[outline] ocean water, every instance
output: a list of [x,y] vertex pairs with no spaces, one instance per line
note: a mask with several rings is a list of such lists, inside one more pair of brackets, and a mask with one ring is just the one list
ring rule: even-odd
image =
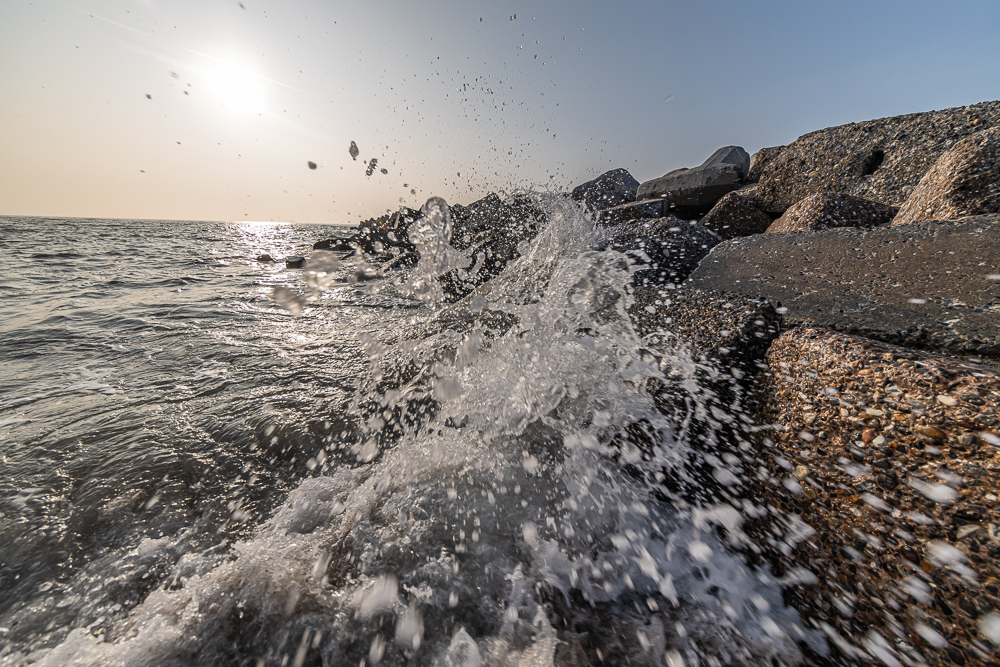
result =
[[[575,203],[538,194],[549,222],[500,277],[454,306],[441,302],[432,277],[464,263],[448,245],[447,206],[432,200],[421,236],[422,261],[413,271],[371,276],[350,260],[318,253],[303,270],[255,261],[258,255],[310,254],[313,241],[350,233],[346,228],[304,225],[0,217],[0,466],[0,665],[618,665],[798,664],[805,646],[822,655],[824,642],[782,603],[781,583],[765,568],[749,567],[740,552],[744,509],[732,502],[694,508],[661,488],[664,470],[683,480],[692,434],[657,410],[645,388],[647,379],[668,374],[694,382],[694,363],[681,353],[652,357],[626,316],[632,260],[612,251],[596,252],[599,230]],[[641,442],[626,433],[641,423]]]

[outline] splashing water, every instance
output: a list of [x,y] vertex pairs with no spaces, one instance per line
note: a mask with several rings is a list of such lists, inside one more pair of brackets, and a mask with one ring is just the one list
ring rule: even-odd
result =
[[[37,650],[30,660],[43,665],[180,665],[194,662],[272,665],[432,664],[437,665],[671,664],[794,664],[801,659],[798,641],[824,648],[781,601],[781,581],[746,564],[734,549],[745,545],[742,511],[729,502],[694,508],[661,487],[664,471],[691,481],[685,466],[693,446],[681,426],[660,413],[646,389],[647,381],[694,367],[690,357],[655,359],[642,347],[627,313],[632,266],[623,254],[591,251],[596,234],[592,223],[574,203],[553,197],[540,199],[549,223],[501,276],[450,308],[434,312],[419,323],[420,336],[390,344],[368,339],[371,369],[351,407],[360,424],[357,433],[330,439],[323,453],[325,474],[303,481],[250,539],[233,545],[228,554],[187,554],[177,563],[171,584],[154,589],[142,604],[107,626],[75,629],[58,647]],[[451,225],[446,203],[434,197],[410,232],[421,261],[397,291],[432,306],[442,300],[438,276],[469,267],[469,259],[450,246]],[[310,262],[309,290],[323,290],[338,266]],[[630,425],[642,425],[642,441],[622,436]]]

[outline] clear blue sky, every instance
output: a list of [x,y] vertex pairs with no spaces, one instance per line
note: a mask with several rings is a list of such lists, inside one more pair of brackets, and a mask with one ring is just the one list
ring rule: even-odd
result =
[[[0,214],[16,214],[352,223],[402,204],[416,206],[433,194],[466,204],[494,189],[550,185],[565,190],[610,168],[624,166],[640,181],[700,162],[719,146],[738,143],[751,152],[830,125],[1000,99],[1000,3],[995,0],[910,1],[767,1],[554,2],[540,3],[280,0],[177,0],[1,0],[0,19]],[[373,175],[365,176],[365,160],[379,159]],[[357,162],[347,152],[352,140],[361,148]]]

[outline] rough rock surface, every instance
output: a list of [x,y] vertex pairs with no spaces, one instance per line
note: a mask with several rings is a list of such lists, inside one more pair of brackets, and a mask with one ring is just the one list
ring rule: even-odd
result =
[[760,174],[758,198],[766,211],[780,213],[807,196],[819,192],[840,192],[898,207],[939,157],[959,141],[981,130],[1000,124],[1000,100],[939,111],[911,114],[833,127],[804,135],[786,147]]
[[888,224],[898,212],[897,208],[840,193],[817,193],[803,199],[791,207],[765,231],[770,233],[828,229],[842,227],[864,227]]
[[727,194],[700,220],[700,225],[714,231],[726,239],[762,233],[772,224],[772,218],[757,207],[753,198],[742,191],[735,191]]
[[719,149],[701,165],[695,168],[674,170],[659,178],[642,183],[637,190],[636,200],[663,198],[681,215],[701,215],[707,212],[722,196],[738,187],[745,179],[749,166],[749,156],[743,148],[736,146],[728,146]]
[[767,234],[730,240],[714,248],[690,277],[691,287],[734,292],[748,296],[776,300],[787,310],[786,321],[790,324],[806,324],[862,335],[898,344],[1000,358],[1000,216],[978,216],[955,222],[924,221],[900,227],[844,228],[805,233]]
[[898,225],[924,219],[952,219],[973,215],[1000,212],[1000,127],[994,127],[967,138],[945,153],[923,177],[908,199],[904,203],[892,224]]
[[786,147],[783,145],[773,147],[763,148],[752,155],[746,179],[748,182],[757,183],[764,170],[781,152]]
[[605,227],[605,240],[599,249],[611,249],[631,255],[640,265],[648,266],[633,273],[633,281],[636,285],[649,284],[679,284],[693,271],[712,248],[723,240],[721,236],[696,224],[672,217],[668,217],[642,222],[630,222]]
[[762,419],[776,430],[762,432],[757,455],[765,466],[758,488],[760,506],[779,513],[756,520],[748,530],[762,544],[783,545],[769,554],[774,573],[808,583],[790,588],[785,597],[813,625],[822,627],[851,664],[879,644],[903,664],[958,665],[998,664],[1000,651],[982,637],[978,623],[999,608],[1000,508],[996,494],[1000,479],[1000,439],[996,416],[1000,403],[1000,374],[987,367],[823,330],[795,328],[779,336],[767,354],[770,371],[763,381]]
[[618,168],[607,172],[596,178],[580,185],[573,189],[571,196],[574,200],[584,202],[589,210],[600,210],[620,205],[635,200],[639,183],[625,168]]
[[633,220],[653,219],[663,217],[664,213],[664,202],[661,198],[624,203],[595,213],[595,221],[601,224],[613,224]]
[[458,250],[462,251],[472,260],[468,270],[451,272],[440,278],[449,300],[456,301],[501,272],[508,262],[519,256],[519,245],[534,238],[537,234],[540,225],[545,219],[544,212],[525,196],[513,196],[504,201],[495,194],[490,195],[466,207],[457,205],[450,208],[453,225],[451,245]]
[[[750,416],[758,412],[753,402],[757,395],[755,387],[768,347],[781,331],[781,319],[770,302],[728,294],[698,290],[669,289],[664,286],[644,286],[635,288],[629,314],[645,348],[654,354],[664,378],[648,380],[647,388],[661,412],[676,424],[685,424],[693,456],[685,464],[694,479],[681,482],[666,469],[667,487],[690,502],[711,505],[740,491],[736,478],[729,475],[724,459],[740,458],[748,450]],[[698,382],[688,382],[692,375]],[[631,436],[638,436],[633,427]]]

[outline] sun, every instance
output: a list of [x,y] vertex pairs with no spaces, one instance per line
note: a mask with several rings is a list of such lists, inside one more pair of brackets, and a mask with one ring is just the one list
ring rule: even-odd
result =
[[265,78],[232,60],[224,59],[215,59],[205,72],[206,79],[210,90],[224,108],[235,113],[257,115],[264,113],[267,109]]

